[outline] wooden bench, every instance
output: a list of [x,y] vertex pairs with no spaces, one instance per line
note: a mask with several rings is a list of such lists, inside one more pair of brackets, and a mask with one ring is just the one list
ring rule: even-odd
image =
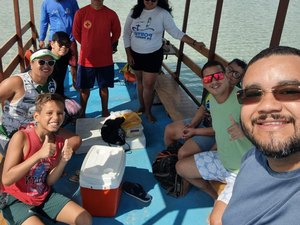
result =
[[[193,117],[198,107],[193,101],[176,82],[170,75],[160,74],[157,79],[155,89],[158,96],[161,102],[164,106],[171,119],[175,121]],[[221,193],[225,186],[226,185],[217,181],[210,181],[210,183],[216,192],[219,194]]]
[[197,109],[197,105],[192,100],[176,82],[170,75],[162,74],[160,74],[157,79],[155,89],[158,96],[160,100],[164,106],[171,119],[174,121],[181,120],[187,118],[192,118],[194,115]]

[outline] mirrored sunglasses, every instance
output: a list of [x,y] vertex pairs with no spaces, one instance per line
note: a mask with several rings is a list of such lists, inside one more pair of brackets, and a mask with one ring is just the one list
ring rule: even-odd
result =
[[50,60],[46,61],[48,60],[39,59],[38,62],[39,65],[42,66],[46,64],[47,62],[47,65],[51,67],[55,65],[55,60]]
[[248,88],[241,90],[237,91],[237,98],[239,103],[245,105],[250,104],[254,104],[260,102],[262,98],[262,96],[269,92],[273,94],[274,98],[279,101],[285,102],[286,101],[295,101],[300,100],[300,85],[296,84],[284,84],[286,85],[281,85],[273,87],[272,90],[268,91],[263,90],[259,88]]
[[242,74],[240,72],[236,71],[235,71],[229,66],[224,69],[226,69],[226,73],[231,74],[232,77],[236,79],[237,79],[241,78]]
[[218,72],[216,73],[204,76],[203,79],[202,78],[204,84],[207,84],[212,82],[213,78],[216,80],[223,80],[224,78],[224,73],[222,72]]

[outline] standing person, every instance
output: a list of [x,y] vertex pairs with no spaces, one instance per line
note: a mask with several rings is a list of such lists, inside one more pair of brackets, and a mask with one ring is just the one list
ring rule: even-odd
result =
[[114,87],[114,67],[112,53],[113,55],[113,48],[118,41],[121,31],[121,27],[119,19],[117,15],[114,11],[103,5],[103,0],[91,0],[91,4],[84,7],[77,11],[74,19],[73,32],[74,37],[81,45],[76,86],[80,89],[82,112],[83,110],[82,117],[85,117],[86,108],[88,100],[90,94],[90,90],[94,85],[96,78],[99,86],[99,95],[101,99],[102,111],[102,116],[106,117],[110,115],[108,108],[108,104],[109,94],[108,87]]
[[[212,126],[215,132],[215,135],[217,151],[211,151],[201,152],[191,156],[179,160],[176,165],[176,169],[178,174],[195,186],[207,192],[212,198],[216,199],[212,212],[209,219],[211,225],[220,224],[223,213],[230,199],[232,193],[232,189],[235,179],[240,167],[240,161],[243,156],[252,146],[250,142],[244,135],[238,122],[240,115],[240,106],[237,101],[235,94],[238,88],[231,85],[227,77],[224,73],[224,68],[219,62],[213,61],[209,61],[202,67],[202,74],[203,87],[213,96],[210,100],[210,111],[212,119]],[[219,181],[226,184],[224,189],[218,197],[216,191],[210,186],[209,180]]]
[[45,48],[45,41],[47,33],[48,27],[50,25],[49,34],[49,43],[50,43],[55,32],[62,31],[68,34],[71,41],[70,50],[71,58],[70,56],[69,62],[70,68],[70,72],[72,76],[73,86],[75,87],[76,80],[77,66],[78,54],[77,45],[72,34],[72,29],[74,16],[76,12],[79,8],[77,0],[44,0],[41,6],[40,29],[39,44],[40,48]]
[[66,32],[60,31],[53,33],[49,48],[53,54],[54,54],[59,58],[56,62],[53,71],[51,75],[54,80],[55,80],[57,87],[55,93],[57,93],[65,97],[64,88],[64,82],[68,66],[68,63],[71,56],[70,53],[71,42],[69,36]]
[[300,199],[300,127],[300,118],[299,114],[300,106],[300,50],[290,47],[281,46],[277,47],[265,49],[258,54],[250,61],[242,83],[243,89],[237,93],[238,99],[242,105],[241,112],[241,117],[242,127],[247,137],[252,141],[255,146],[244,158],[241,168],[236,180],[232,197],[222,219],[224,225],[239,224],[249,224],[256,225],[261,224],[283,225],[281,224],[298,225],[300,220],[300,216],[298,206]]
[[72,149],[68,144],[68,139],[65,140],[60,136],[56,134],[64,118],[64,100],[59,94],[40,94],[36,101],[36,110],[33,115],[34,119],[37,123],[36,127],[19,131],[14,134],[9,144],[3,170],[3,183],[5,191],[8,195],[8,201],[6,206],[2,210],[3,216],[11,224],[43,224],[40,218],[41,215],[46,215],[53,220],[59,221],[68,224],[91,225],[92,221],[90,214],[80,206],[66,197],[52,190],[51,186],[60,178],[66,165],[71,158],[73,153]]
[[151,107],[153,102],[154,92],[154,88],[157,77],[161,69],[163,58],[163,35],[165,30],[173,37],[184,42],[189,43],[195,46],[202,47],[204,44],[193,39],[178,29],[171,15],[171,8],[170,8],[167,0],[138,0],[138,2],[130,12],[125,22],[123,40],[124,38],[124,46],[126,51],[128,64],[135,70],[135,74],[137,78],[137,88],[140,106],[138,110],[140,112],[145,112],[147,119],[151,122],[155,122],[156,120],[151,111]]

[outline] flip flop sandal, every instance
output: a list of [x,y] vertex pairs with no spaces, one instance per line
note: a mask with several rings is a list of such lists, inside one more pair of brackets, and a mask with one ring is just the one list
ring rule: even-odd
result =
[[137,183],[128,182],[124,182],[122,186],[123,191],[127,194],[141,201],[146,203],[151,201],[152,200],[152,196],[146,193],[141,185]]
[[69,181],[77,183],[79,183],[79,176],[75,174],[76,175],[73,175],[69,177]]
[[75,170],[75,175],[79,176],[80,174],[80,170]]

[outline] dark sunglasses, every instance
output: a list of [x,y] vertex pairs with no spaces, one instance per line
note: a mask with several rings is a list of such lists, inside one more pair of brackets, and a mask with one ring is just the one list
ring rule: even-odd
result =
[[157,1],[158,0],[144,0],[148,2],[150,1],[153,2],[153,3]]
[[231,74],[231,75],[233,78],[237,79],[241,78],[242,74],[240,72],[236,71],[235,71],[229,66],[225,68],[226,72],[226,73]]
[[71,46],[71,44],[69,43],[58,43],[58,45],[61,49],[64,45],[66,48],[70,48]]
[[216,80],[223,80],[225,75],[224,74],[223,72],[218,72],[216,73],[204,76],[203,79],[202,78],[204,84],[207,84],[212,82],[213,78]]
[[261,101],[263,95],[268,92],[271,92],[276,100],[284,102],[285,101],[293,101],[300,100],[300,85],[296,84],[284,84],[286,85],[281,85],[273,87],[270,91],[266,91],[259,88],[248,88],[241,90],[237,91],[237,98],[239,103],[247,105],[248,104],[253,104],[257,103]]
[[51,67],[55,65],[55,60],[50,60],[46,61],[48,60],[39,59],[38,62],[39,65],[42,66],[46,64],[47,62],[47,65]]

